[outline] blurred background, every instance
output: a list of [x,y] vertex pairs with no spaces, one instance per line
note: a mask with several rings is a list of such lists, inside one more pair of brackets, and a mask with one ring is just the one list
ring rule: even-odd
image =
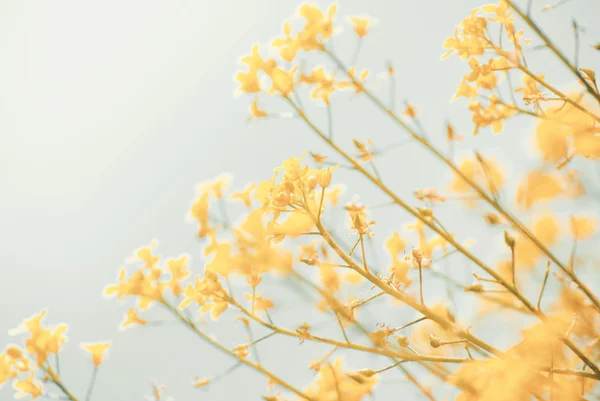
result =
[[[151,393],[151,379],[167,386],[166,394],[177,400],[253,400],[266,393],[266,379],[244,367],[205,390],[192,388],[193,377],[219,374],[234,362],[177,325],[117,330],[129,305],[102,298],[103,286],[115,281],[119,269],[136,248],[159,240],[158,254],[171,257],[190,253],[192,271],[202,272],[203,262],[195,225],[184,222],[197,185],[224,172],[233,174],[233,190],[271,177],[273,169],[286,159],[306,152],[331,153],[299,120],[282,118],[248,122],[250,98],[234,96],[238,60],[256,43],[267,44],[281,33],[283,21],[294,15],[299,2],[292,0],[210,1],[121,1],[85,2],[67,0],[56,2],[0,2],[0,302],[0,345],[20,341],[7,333],[24,319],[48,307],[47,323],[69,323],[68,341],[61,356],[61,376],[76,394],[85,394],[92,366],[78,343],[113,340],[108,359],[101,367],[92,400],[142,400]],[[432,140],[443,147],[446,121],[451,121],[466,140],[456,151],[457,158],[477,150],[502,162],[511,188],[518,173],[541,163],[532,153],[532,120],[515,118],[498,137],[486,128],[475,139],[465,101],[450,102],[468,66],[454,57],[440,62],[443,41],[479,1],[341,0],[338,16],[372,16],[377,22],[362,45],[358,68],[369,68],[383,95],[387,92],[382,74],[390,60],[397,71],[397,107],[405,100],[413,104]],[[586,30],[582,37],[581,66],[599,67],[600,54],[589,46],[600,42],[600,3],[595,0],[572,0],[553,12],[538,13],[547,2],[534,0],[536,20],[570,56],[573,43],[571,16]],[[333,97],[334,136],[349,149],[353,139],[373,138],[380,148],[406,138],[370,103],[349,93]],[[429,186],[444,189],[451,179],[450,173],[413,143],[389,152],[378,166],[387,184],[409,200],[413,190]],[[303,388],[312,378],[305,355],[317,360],[325,349],[275,337],[260,345],[261,359],[283,377]],[[474,252],[492,263],[505,253],[500,231],[489,232],[478,216],[466,217],[468,210],[457,203],[441,211],[441,221],[460,238],[477,238]],[[382,242],[390,233],[413,221],[398,211],[374,210],[378,259],[387,264]],[[340,169],[335,181],[348,183],[344,200],[357,194],[366,205],[387,201],[369,184]],[[574,87],[569,75],[545,53],[533,55],[534,68],[565,88]],[[244,333],[228,324],[209,324],[208,331],[229,347],[246,341]],[[339,21],[345,32],[332,39],[340,56],[349,64],[356,42],[346,19]],[[401,380],[389,384],[382,394],[416,394],[413,387]],[[301,323],[284,304],[273,312],[274,319],[292,325]],[[457,297],[457,315],[467,321],[472,311],[472,298]],[[461,268],[458,278],[468,283],[472,279],[463,259],[457,258],[443,268]],[[582,163],[583,178],[597,187],[598,168]],[[261,101],[269,112],[288,112],[286,105],[274,99]],[[314,106],[314,119],[325,128],[325,110]],[[0,388],[0,400],[11,399],[14,391],[7,384]],[[503,345],[501,326],[490,341]],[[594,212],[595,202],[580,204],[585,212]],[[357,360],[346,366],[358,369],[368,362]],[[401,322],[413,316],[405,311]],[[291,353],[282,359],[283,348]]]

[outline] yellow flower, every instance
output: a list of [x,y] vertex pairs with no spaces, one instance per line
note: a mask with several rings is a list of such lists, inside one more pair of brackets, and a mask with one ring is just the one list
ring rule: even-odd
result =
[[272,86],[270,90],[271,93],[279,92],[283,96],[287,96],[294,90],[295,82],[295,77],[298,67],[296,66],[288,71],[282,69],[278,67],[274,67],[268,74],[271,78]]
[[[474,158],[463,160],[458,167],[461,173],[479,186],[491,192],[500,190],[504,183],[504,174],[496,162],[491,159],[485,159],[485,170],[479,161]],[[456,175],[450,186],[450,190],[457,193],[474,193],[470,185],[465,181],[460,176]],[[466,201],[468,205],[473,206],[475,201],[469,199]]]
[[52,331],[42,326],[41,322],[47,313],[47,309],[43,309],[40,313],[27,320],[18,328],[10,333],[17,334],[25,331],[29,331],[30,336],[25,342],[25,347],[28,352],[36,357],[37,365],[42,366],[47,360],[49,354],[57,354],[67,340],[65,334],[67,330],[67,325],[62,324],[58,326]]
[[272,47],[280,47],[280,54],[281,58],[288,62],[292,62],[296,56],[297,52],[300,48],[298,40],[292,38],[291,33],[291,28],[289,22],[284,23],[284,33],[285,37],[276,39],[272,43]]
[[160,258],[153,255],[152,251],[157,245],[157,241],[153,241],[149,246],[140,248],[136,250],[133,257],[127,260],[130,262],[134,262],[140,260],[145,263],[144,268],[151,269],[155,267]]
[[407,104],[406,109],[401,113],[408,116],[412,118],[415,118],[417,115],[417,111],[412,104]]
[[267,112],[263,110],[258,107],[258,99],[255,99],[249,108],[250,110],[250,115],[249,120],[253,119],[266,117],[268,116]]
[[509,8],[508,2],[501,0],[498,5],[486,5],[482,7],[482,11],[488,13],[494,13],[497,15],[494,17],[486,17],[491,21],[503,24],[510,24],[515,21],[512,17],[511,19],[512,12]]
[[8,346],[0,355],[0,385],[5,382],[17,376],[21,373],[26,372],[30,370],[30,365],[29,361],[20,348],[13,346]]
[[340,165],[336,165],[334,166],[321,169],[317,174],[317,183],[323,188],[325,188],[329,186],[331,182],[332,176],[332,172],[336,170],[339,166]]
[[558,179],[555,175],[537,170],[529,173],[520,185],[518,189],[516,202],[525,209],[529,209],[536,203],[553,199],[561,195],[563,191],[563,187]]
[[[555,217],[549,213],[536,218],[533,225],[533,234],[544,246],[549,247],[555,246],[561,236],[561,230]],[[518,268],[533,268],[543,255],[537,246],[526,237],[520,235],[516,238],[515,245],[515,263]]]
[[104,342],[106,343],[83,344],[81,345],[82,349],[86,350],[91,354],[93,363],[96,367],[100,365],[105,359],[104,354],[108,349],[111,345],[111,342]]
[[333,18],[337,9],[337,4],[332,4],[328,10],[328,17],[326,20],[322,11],[316,7],[308,4],[302,4],[299,9],[299,14],[306,19],[306,23],[302,32],[300,32],[297,39],[300,47],[304,50],[321,50],[323,47],[321,41],[326,40],[333,34]]
[[[532,77],[528,75],[524,75],[522,79],[523,85],[515,90],[515,92],[523,92],[524,99],[531,98],[535,97],[536,95],[540,95],[541,93],[538,87],[538,82]],[[546,75],[540,74],[536,77],[543,81]]]
[[354,24],[354,31],[359,37],[363,37],[367,35],[368,31],[368,27],[371,25],[371,21],[367,18],[365,18],[349,17],[350,21]]
[[251,93],[257,93],[261,91],[259,79],[257,71],[253,71],[248,73],[244,72],[240,72],[236,75],[236,79],[241,85],[239,89],[240,92]]
[[364,399],[372,393],[378,381],[376,375],[369,376],[365,375],[358,378],[351,374],[342,371],[341,364],[341,359],[337,359],[333,364],[322,364],[319,370],[316,382],[304,393],[314,399],[325,400],[339,400],[358,401]]
[[354,230],[360,235],[366,235],[370,236],[371,234],[369,231],[370,228],[375,225],[375,220],[367,221],[367,210],[365,206],[353,204],[349,204],[344,207],[348,213],[350,220],[350,227]]
[[464,19],[459,26],[455,29],[454,36],[447,38],[442,47],[449,50],[442,56],[442,60],[448,57],[454,52],[461,58],[466,59],[472,56],[478,56],[483,55],[485,51],[489,46],[485,36],[487,23],[485,18],[477,15],[478,9],[473,9],[469,16]]
[[194,387],[203,387],[208,385],[209,383],[210,385],[210,378],[205,378],[203,379],[196,377],[194,383]]
[[121,328],[125,328],[129,326],[135,324],[144,325],[148,322],[147,321],[139,317],[135,309],[131,308],[132,309],[129,309],[127,313],[124,321],[121,325]]
[[316,163],[323,163],[328,157],[329,156],[325,156],[317,154],[311,152],[310,154],[313,159]]
[[255,311],[267,311],[271,309],[275,306],[271,299],[268,298],[255,295],[254,297],[250,294],[245,294],[245,298],[249,301],[253,302]]
[[356,139],[353,139],[354,144],[357,149],[359,153],[358,157],[364,162],[368,162],[372,160],[376,153],[373,148],[373,142],[369,137],[366,144],[361,142]]
[[131,277],[127,277],[125,269],[121,269],[117,284],[107,286],[104,292],[108,297],[116,295],[118,299],[128,296],[133,296],[138,298],[138,307],[142,310],[146,309],[154,302],[163,302],[163,297],[162,292],[165,287],[164,283],[158,282],[162,275],[162,269],[156,268],[147,273],[141,269],[135,271]]
[[31,396],[31,399],[36,399],[42,394],[43,390],[42,384],[39,380],[35,379],[32,372],[28,378],[24,380],[16,380],[13,384],[14,389],[20,391],[14,397],[18,399],[24,397],[28,395]]
[[332,188],[325,192],[325,199],[333,206],[335,206],[339,204],[340,198],[343,191],[344,187],[340,185],[337,186]]
[[200,226],[198,236],[202,238],[208,235],[211,230],[209,223],[209,194],[207,191],[203,191],[199,197],[191,207],[190,212],[190,216],[194,219],[198,221]]
[[355,76],[356,72],[354,66],[348,70],[347,74],[350,79],[349,81],[342,81],[337,84],[338,88],[342,89],[347,88],[354,88],[356,95],[364,90],[364,82],[369,75],[369,71],[365,69],[361,73],[357,80]]
[[244,203],[246,207],[250,208],[252,204],[251,195],[252,192],[256,186],[255,184],[249,184],[243,191],[237,192],[233,194],[232,194],[231,198],[240,200]]
[[167,268],[171,274],[171,279],[165,284],[170,287],[174,296],[178,296],[181,292],[181,282],[190,275],[187,264],[187,256],[183,256],[179,258],[167,260]]
[[327,75],[322,67],[320,67],[313,70],[310,75],[302,75],[300,79],[301,82],[311,85],[315,85],[311,95],[313,99],[322,99],[327,106],[331,103],[329,98],[330,94],[334,92],[336,87],[333,73]]
[[589,239],[593,237],[595,233],[596,229],[596,219],[592,217],[571,217],[571,233],[575,239],[582,241]]
[[[544,110],[548,118],[541,119],[536,128],[537,147],[544,159],[557,163],[577,155],[585,158],[594,159],[600,158],[600,130],[593,118],[570,104],[567,104]],[[574,94],[568,94],[571,100],[588,110],[597,112],[598,108],[586,99]]]
[[405,240],[404,242],[397,232],[394,232],[390,238],[386,241],[385,245],[392,258],[397,258],[399,254],[405,250],[406,246]]
[[457,99],[461,97],[474,98],[477,94],[477,89],[467,83],[467,79],[463,78],[452,100],[453,100]]
[[204,278],[200,279],[197,275],[193,286],[190,282],[184,292],[184,299],[177,308],[182,309],[187,307],[193,302],[200,306],[200,310],[203,312],[211,311],[211,317],[214,321],[228,308],[228,302],[224,300],[228,294],[223,289],[219,281],[217,274],[207,266]]
[[222,174],[214,180],[210,182],[203,184],[202,189],[206,191],[209,191],[213,193],[216,199],[220,199],[224,197],[224,192],[229,186],[231,180],[231,176],[227,174]]
[[264,71],[268,73],[273,68],[275,63],[274,60],[263,60],[259,53],[258,45],[252,47],[252,54],[241,59],[241,62],[247,64],[248,68],[248,72],[238,72],[236,79],[240,84],[239,92],[252,93],[256,93],[261,91],[259,76],[259,71]]

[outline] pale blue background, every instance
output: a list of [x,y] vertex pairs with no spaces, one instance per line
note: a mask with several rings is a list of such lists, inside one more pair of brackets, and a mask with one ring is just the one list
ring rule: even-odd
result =
[[[6,333],[25,317],[49,307],[47,323],[69,322],[69,341],[62,355],[62,372],[66,383],[83,398],[91,368],[79,342],[113,340],[110,357],[99,373],[94,401],[139,400],[150,393],[150,379],[166,384],[175,400],[207,400],[258,399],[266,388],[266,380],[244,367],[205,393],[189,386],[194,376],[214,375],[230,366],[231,361],[177,325],[117,332],[127,305],[105,300],[100,293],[134,249],[156,238],[160,241],[159,253],[168,256],[192,253],[192,269],[200,272],[202,265],[195,227],[183,221],[195,193],[194,186],[225,171],[235,174],[234,188],[271,177],[272,170],[285,159],[308,150],[328,154],[323,144],[297,120],[273,120],[246,125],[249,98],[235,99],[233,78],[239,57],[248,54],[253,43],[266,43],[280,33],[282,21],[293,14],[298,2],[290,0],[183,1],[23,2],[3,0],[0,4],[0,276],[0,345],[13,340]],[[449,103],[467,66],[455,58],[441,63],[442,43],[464,16],[481,1],[424,1],[342,0],[339,11],[343,15],[371,15],[379,21],[364,43],[359,64],[379,74],[392,59],[398,74],[398,105],[407,98],[419,109],[422,122],[439,145],[443,143],[444,121],[449,117],[460,132],[469,138],[472,127],[465,103]],[[443,186],[451,175],[414,144],[392,151],[379,166],[388,184],[408,200],[412,190],[426,186]],[[352,137],[373,137],[381,147],[405,137],[369,103],[342,96],[334,104],[335,134],[348,147]],[[600,41],[600,29],[593,24],[600,11],[596,0],[576,0],[538,19],[564,49],[572,49],[571,15],[588,31],[582,38],[581,64],[600,70],[600,55],[588,46]],[[536,163],[528,159],[531,120],[519,119],[498,138],[487,130],[462,146],[466,155],[474,148],[503,160],[509,175]],[[307,345],[294,349],[295,340],[273,338],[261,346],[262,361],[302,388],[310,382],[307,355],[316,360],[326,349]],[[455,203],[440,213],[447,227],[461,237],[482,236],[474,251],[492,264],[504,251],[499,231],[490,240],[480,219],[462,217],[463,207]],[[405,214],[376,211],[378,242],[408,221]],[[386,201],[370,184],[356,179],[347,192],[347,199],[356,192],[367,205]],[[209,327],[222,343],[231,346],[246,341],[239,327],[226,324]],[[572,79],[540,52],[533,67],[568,86]],[[378,399],[401,392],[414,395],[414,387],[401,382],[385,387]],[[350,33],[335,41],[345,60],[349,59],[354,44]],[[273,316],[290,327],[300,322],[283,305]],[[348,362],[351,368],[384,366],[385,361]],[[407,321],[413,316],[405,310],[400,318],[392,313],[392,325]],[[6,385],[0,389],[0,399],[11,399],[13,391]],[[486,332],[494,344],[504,344],[501,334]],[[471,298],[464,298],[461,309],[468,318]],[[281,103],[267,103],[271,110],[287,111]],[[470,267],[456,277],[468,284]],[[588,181],[595,178],[588,165],[584,164]],[[324,126],[324,110],[314,117]],[[282,361],[282,347],[293,349]],[[453,262],[460,270],[465,263],[457,257]],[[347,182],[349,175],[340,171],[339,179]],[[547,3],[534,1],[536,11]]]

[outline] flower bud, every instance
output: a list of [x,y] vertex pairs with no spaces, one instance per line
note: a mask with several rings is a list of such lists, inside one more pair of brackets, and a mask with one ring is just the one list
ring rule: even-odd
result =
[[317,183],[323,188],[325,188],[329,186],[331,182],[332,176],[331,172],[329,168],[322,168],[317,174]]
[[478,293],[483,291],[483,287],[481,283],[476,283],[465,287],[464,291],[467,292],[476,292]]
[[433,335],[430,334],[430,343],[431,347],[435,348],[439,348],[442,344],[441,340],[437,337]]
[[489,213],[484,216],[485,221],[490,225],[497,225],[500,223],[500,219],[499,218],[496,214],[490,213]]
[[515,239],[506,231],[504,231],[504,238],[506,245],[512,249],[515,245]]
[[397,342],[399,346],[405,348],[409,346],[409,341],[408,337],[404,336],[396,335],[395,337]]
[[375,375],[376,373],[376,372],[370,369],[361,369],[356,372],[365,377],[371,377]]
[[417,207],[418,212],[425,218],[432,218],[433,216],[433,212],[431,209],[427,208],[419,208]]

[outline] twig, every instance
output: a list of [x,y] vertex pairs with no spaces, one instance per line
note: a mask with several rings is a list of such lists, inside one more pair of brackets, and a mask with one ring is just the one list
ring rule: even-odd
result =
[[541,310],[541,302],[542,298],[546,285],[549,274],[550,268],[550,262],[548,261],[544,277],[541,288],[536,305],[538,310]]
[[92,375],[90,380],[86,394],[86,398],[85,399],[86,401],[90,401],[92,392],[95,384],[98,370],[98,366],[94,366],[93,369]]

